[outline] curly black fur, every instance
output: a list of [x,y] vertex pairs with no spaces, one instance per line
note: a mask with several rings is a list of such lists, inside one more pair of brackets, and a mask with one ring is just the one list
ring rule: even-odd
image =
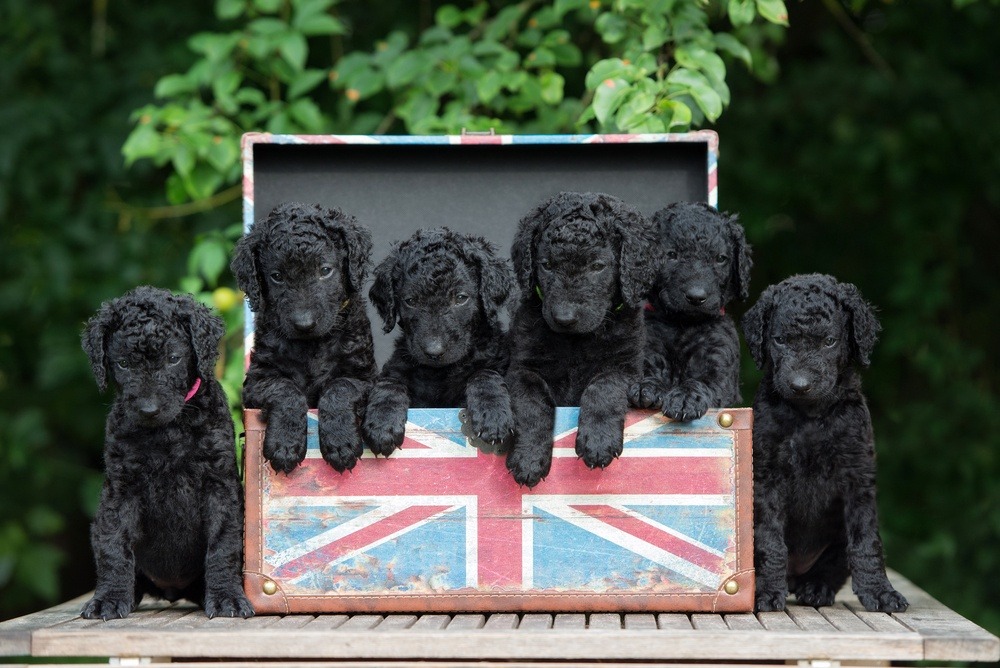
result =
[[514,429],[510,401],[503,378],[509,358],[505,333],[499,317],[515,285],[508,261],[497,257],[494,246],[482,238],[458,234],[442,228],[419,231],[396,247],[374,271],[375,282],[368,294],[384,322],[387,334],[398,321],[402,332],[371,393],[363,429],[366,441],[374,453],[389,456],[403,441],[407,407],[443,407],[467,405],[472,428],[484,441],[498,443]]
[[[100,390],[105,390],[109,380],[119,389],[107,419],[104,454],[106,477],[90,536],[97,566],[97,590],[81,611],[84,618],[123,618],[133,611],[145,592],[173,601],[183,597],[202,604],[208,616],[253,616],[253,611],[242,590],[242,490],[235,459],[234,430],[226,398],[213,372],[224,327],[221,319],[188,296],[175,296],[164,290],[143,286],[104,304],[87,324],[82,340]],[[186,399],[199,380],[196,393]]]
[[628,388],[640,378],[645,335],[641,305],[654,277],[655,236],[649,223],[641,214],[617,198],[603,194],[567,192],[551,198],[521,219],[512,247],[512,258],[523,298],[512,323],[511,364],[507,377],[515,418],[515,440],[506,462],[517,483],[533,486],[546,476],[551,466],[554,407],[578,404],[581,408],[576,450],[589,467],[605,467],[621,453]]
[[797,275],[767,289],[743,319],[744,334],[757,365],[765,371],[754,402],[754,458],[756,605],[758,610],[781,610],[790,591],[802,605],[832,605],[836,593],[850,574],[854,592],[867,610],[905,611],[908,601],[893,589],[886,576],[876,508],[876,468],[872,424],[855,365],[867,366],[880,326],[872,309],[853,284],[840,283],[828,275]]
[[714,208],[701,202],[681,202],[662,209],[652,217],[659,239],[660,252],[656,282],[650,294],[646,314],[646,343],[643,379],[630,388],[629,399],[633,406],[659,408],[671,419],[686,421],[702,417],[710,407],[734,406],[741,401],[739,389],[740,354],[738,333],[732,319],[725,314],[725,307],[732,299],[745,299],[748,294],[752,253],[736,215],[721,214]]
[[371,330],[362,289],[369,266],[372,244],[370,232],[340,210],[287,202],[276,207],[238,242],[230,265],[256,316],[255,342],[243,390],[244,407],[261,409],[268,424],[262,453],[276,471],[291,472],[306,455],[307,410],[319,408],[319,443],[323,458],[338,472],[352,469],[363,452],[360,426],[369,389],[376,373]]

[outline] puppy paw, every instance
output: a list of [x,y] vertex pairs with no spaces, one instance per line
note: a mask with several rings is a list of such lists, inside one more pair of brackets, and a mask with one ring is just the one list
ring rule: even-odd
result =
[[209,618],[222,617],[240,617],[245,619],[254,616],[254,610],[242,591],[237,590],[229,592],[207,593],[205,600],[205,613]]
[[380,410],[374,407],[369,407],[362,428],[364,441],[375,455],[389,456],[403,443],[405,431],[406,417],[406,411]]
[[836,590],[825,583],[819,582],[807,582],[798,586],[795,593],[797,602],[801,605],[815,607],[820,607],[833,605],[836,594]]
[[776,611],[780,611],[785,609],[787,592],[783,591],[763,590],[765,591],[757,590],[755,597],[755,610],[759,612]]
[[528,448],[523,447],[512,450],[507,456],[506,465],[514,479],[519,485],[526,485],[530,488],[534,487],[548,474],[551,467],[552,456],[551,449],[543,448]]
[[300,420],[282,419],[272,415],[264,436],[263,453],[265,458],[276,472],[289,473],[305,459],[307,447],[307,436],[306,417],[304,413]]
[[901,612],[906,610],[909,604],[906,598],[890,586],[880,590],[872,590],[857,592],[858,599],[867,611],[896,612]]
[[339,473],[353,469],[363,452],[363,443],[353,415],[343,416],[334,415],[324,418],[321,413],[319,429],[320,450],[324,460]]
[[103,596],[105,597],[94,596],[85,605],[81,612],[81,616],[88,619],[101,619],[105,621],[111,619],[126,618],[134,608],[135,604],[133,596],[123,596],[119,597]]
[[632,384],[628,390],[628,401],[630,405],[636,408],[649,408],[658,407],[663,404],[663,387],[658,383],[648,378]]
[[469,420],[469,425],[472,431],[480,440],[496,445],[500,443],[514,431],[514,418],[509,403],[495,403],[491,402],[479,405],[470,403],[468,410]]
[[709,398],[705,392],[677,387],[666,393],[661,404],[663,414],[674,420],[685,422],[694,420],[703,417],[709,409]]
[[576,453],[589,468],[604,468],[622,453],[623,447],[623,432],[614,425],[597,424],[599,425],[581,425],[578,431],[575,446]]

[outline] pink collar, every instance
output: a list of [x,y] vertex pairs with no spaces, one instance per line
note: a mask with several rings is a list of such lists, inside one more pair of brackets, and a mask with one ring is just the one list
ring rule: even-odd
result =
[[202,381],[200,377],[196,379],[196,380],[189,391],[185,397],[185,403],[191,400],[196,394],[200,388]]

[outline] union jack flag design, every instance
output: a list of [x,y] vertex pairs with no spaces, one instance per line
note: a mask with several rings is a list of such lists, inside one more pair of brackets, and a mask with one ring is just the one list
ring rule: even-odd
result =
[[605,470],[591,470],[578,460],[574,448],[579,408],[557,409],[552,468],[548,478],[532,489],[518,487],[506,469],[504,456],[482,452],[466,440],[457,409],[422,409],[409,411],[404,445],[387,460],[367,453],[351,473],[338,474],[319,456],[316,414],[309,415],[308,453],[304,462],[289,475],[275,474],[262,460],[258,467],[260,488],[260,573],[278,583],[285,597],[407,597],[453,593],[474,601],[477,595],[508,594],[508,608],[517,609],[517,594],[718,594],[723,584],[748,565],[738,563],[736,465],[738,431],[720,427],[716,414],[688,424],[673,423],[658,412],[634,411],[626,416],[624,453]]

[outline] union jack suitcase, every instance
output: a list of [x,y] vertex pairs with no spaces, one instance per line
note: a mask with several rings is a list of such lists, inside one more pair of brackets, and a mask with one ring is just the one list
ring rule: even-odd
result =
[[246,591],[258,613],[331,612],[522,611],[751,611],[753,603],[751,409],[725,409],[688,424],[674,423],[657,412],[634,411],[627,414],[623,455],[604,470],[589,470],[574,454],[578,408],[557,410],[552,471],[548,477],[533,489],[519,487],[506,470],[504,456],[479,450],[463,433],[459,409],[410,409],[403,447],[387,459],[366,454],[351,473],[338,474],[319,456],[316,414],[309,414],[308,457],[290,474],[275,474],[261,455],[264,429],[257,411],[246,411]]

